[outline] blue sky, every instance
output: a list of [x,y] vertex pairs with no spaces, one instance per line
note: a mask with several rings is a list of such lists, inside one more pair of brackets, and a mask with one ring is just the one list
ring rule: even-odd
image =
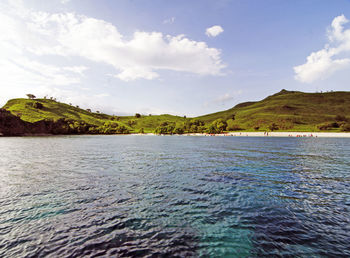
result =
[[284,89],[310,92],[335,90],[350,90],[350,22],[350,0],[327,1],[323,0],[292,1],[262,0],[212,0],[172,1],[150,0],[51,0],[0,0],[0,74],[1,82],[0,106],[9,98],[24,97],[27,92],[39,96],[53,96],[62,101],[83,107],[115,114],[151,113],[156,114],[168,113],[180,115],[194,116],[223,110],[245,101],[258,100]]

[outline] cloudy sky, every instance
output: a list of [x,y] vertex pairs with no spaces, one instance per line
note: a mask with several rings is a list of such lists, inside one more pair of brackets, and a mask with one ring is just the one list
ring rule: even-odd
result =
[[179,0],[175,1],[151,0],[0,0],[0,107],[10,98],[24,97],[27,92],[39,97],[52,96],[61,101],[114,114],[132,114],[136,112],[157,114],[168,113],[180,115],[195,116],[230,108],[240,102],[260,99],[284,89],[310,92],[335,90],[350,90],[350,0],[292,0],[288,1],[276,0]]

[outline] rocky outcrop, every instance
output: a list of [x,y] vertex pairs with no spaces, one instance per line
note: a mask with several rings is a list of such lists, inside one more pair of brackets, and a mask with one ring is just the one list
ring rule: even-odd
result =
[[27,127],[27,123],[23,121],[18,117],[14,115],[13,115],[8,111],[4,109],[0,109],[0,135],[7,136],[15,136],[24,135],[29,132]]
[[55,121],[51,120],[43,120],[33,123],[27,122],[22,120],[18,117],[12,114],[8,111],[4,109],[0,109],[0,136],[13,136],[36,135],[59,134],[59,135],[66,134],[82,134],[93,133],[95,126],[90,125],[83,122],[76,121],[64,119],[59,119]]

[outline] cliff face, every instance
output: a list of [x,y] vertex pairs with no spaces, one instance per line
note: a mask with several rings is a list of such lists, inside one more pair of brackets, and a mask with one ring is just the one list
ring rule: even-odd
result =
[[0,109],[0,135],[9,136],[14,136],[23,135],[27,133],[29,133],[26,125],[27,123],[23,121],[18,117],[13,115],[8,111],[4,109]]
[[84,124],[82,125],[78,123],[78,124],[72,127],[71,121],[63,119],[55,120],[57,121],[49,120],[42,120],[34,123],[26,122],[22,120],[18,117],[12,114],[8,111],[4,109],[0,109],[0,136],[18,136],[29,135],[52,134],[76,134],[89,133],[89,130],[92,126]]

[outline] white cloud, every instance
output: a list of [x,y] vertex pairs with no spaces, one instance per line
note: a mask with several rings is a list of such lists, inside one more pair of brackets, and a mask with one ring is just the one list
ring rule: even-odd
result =
[[294,67],[295,75],[295,79],[302,82],[307,83],[311,83],[318,80],[325,79],[329,77],[337,71],[343,69],[350,68],[350,58],[346,58],[350,53],[350,29],[345,30],[343,25],[349,22],[344,15],[342,15],[337,17],[333,20],[331,25],[327,32],[328,36],[329,42],[323,49],[316,52],[312,52],[307,58],[307,63]]
[[174,17],[172,17],[163,21],[163,24],[173,24],[174,23],[176,18]]
[[[5,37],[3,42],[17,48],[21,54],[27,53],[35,57],[55,56],[69,59],[77,57],[98,63],[110,65],[116,70],[114,77],[127,81],[143,78],[144,79],[151,80],[159,77],[158,71],[167,70],[192,73],[200,75],[221,75],[225,66],[222,62],[220,50],[208,47],[207,43],[190,40],[183,35],[174,36],[164,35],[159,32],[147,32],[137,31],[130,38],[126,39],[113,24],[106,21],[72,13],[59,13],[53,14],[28,10],[25,14],[18,15],[15,10],[11,16],[0,12],[0,36],[0,41]],[[72,68],[63,70],[73,72]],[[80,72],[75,72],[81,75],[84,69]]]
[[237,90],[237,91],[229,93],[223,94],[225,95],[220,96],[213,101],[213,102],[222,104],[232,100],[236,97],[242,94],[242,90]]
[[70,2],[72,0],[61,0],[62,5],[63,4],[66,4]]
[[213,105],[224,105],[228,103],[232,103],[232,101],[243,93],[243,91],[241,90],[235,90],[237,91],[228,92],[220,96],[205,103],[204,106],[207,107]]
[[69,67],[63,67],[63,70],[69,71],[73,73],[76,73],[82,76],[83,76],[85,71],[89,69],[88,67],[84,66],[73,66]]
[[214,25],[216,26],[213,26],[209,28],[206,29],[206,35],[209,37],[215,37],[222,33],[223,31],[224,33],[224,29],[220,26],[218,25]]

